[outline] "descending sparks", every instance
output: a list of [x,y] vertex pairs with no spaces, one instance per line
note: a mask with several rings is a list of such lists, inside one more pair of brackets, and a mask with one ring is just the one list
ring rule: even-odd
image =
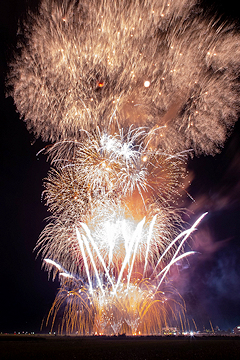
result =
[[120,332],[131,334],[159,333],[171,317],[184,327],[184,301],[173,290],[168,278],[174,265],[185,261],[194,251],[184,252],[184,245],[206,214],[202,215],[188,230],[184,230],[178,203],[185,192],[188,183],[187,158],[196,154],[216,154],[223,145],[237,118],[239,104],[238,87],[240,57],[239,46],[239,35],[231,25],[222,25],[219,21],[204,18],[196,0],[137,0],[133,1],[91,0],[67,1],[42,0],[37,15],[32,14],[19,31],[25,40],[19,43],[19,49],[12,64],[7,84],[19,112],[30,130],[44,141],[51,141],[52,145],[45,149],[52,166],[44,182],[43,198],[52,215],[49,222],[41,234],[36,248],[44,259],[44,266],[54,278],[59,275],[61,286],[46,322],[57,323],[57,315],[62,312],[59,332],[67,332],[116,334]]

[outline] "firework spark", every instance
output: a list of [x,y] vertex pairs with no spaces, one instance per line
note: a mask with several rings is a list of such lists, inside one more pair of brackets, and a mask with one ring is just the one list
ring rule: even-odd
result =
[[[54,325],[59,310],[64,307],[63,319],[60,331],[87,333],[117,333],[121,331],[129,333],[157,333],[167,321],[169,312],[176,317],[177,311],[161,289],[167,284],[167,276],[172,266],[194,252],[184,252],[184,244],[205,214],[200,217],[189,230],[182,231],[181,211],[175,203],[184,193],[187,181],[186,161],[190,154],[215,154],[222,147],[236,120],[239,105],[238,86],[240,55],[238,44],[240,38],[233,25],[223,25],[218,19],[206,19],[196,0],[137,0],[133,1],[87,0],[59,2],[52,0],[42,0],[37,14],[31,14],[19,31],[25,40],[19,43],[19,50],[11,65],[8,86],[17,108],[30,130],[44,141],[50,141],[54,144],[46,150],[52,166],[44,183],[43,197],[52,215],[37,244],[37,248],[44,258],[44,265],[54,277],[58,274],[62,284],[49,315]],[[175,301],[180,309],[179,320],[183,323],[183,302]],[[160,317],[155,316],[156,312],[162,313]]]

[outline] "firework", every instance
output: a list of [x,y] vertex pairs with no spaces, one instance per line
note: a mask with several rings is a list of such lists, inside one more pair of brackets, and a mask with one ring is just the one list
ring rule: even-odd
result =
[[[170,290],[160,291],[159,288],[166,277],[172,265],[185,257],[192,255],[193,251],[182,253],[182,248],[185,242],[205,215],[204,213],[193,225],[190,229],[179,234],[164,250],[155,265],[149,258],[153,247],[151,243],[154,231],[155,219],[149,224],[147,233],[144,233],[144,225],[145,219],[138,223],[134,231],[125,228],[126,224],[120,224],[121,234],[116,230],[114,235],[110,228],[106,229],[106,221],[102,224],[106,233],[92,235],[86,224],[81,224],[85,233],[81,233],[76,229],[78,245],[75,250],[74,259],[80,258],[82,263],[77,268],[82,270],[80,274],[74,276],[55,261],[48,259],[43,260],[48,269],[54,269],[63,280],[63,284],[50,311],[47,321],[52,317],[52,329],[58,313],[64,307],[62,322],[59,330],[67,332],[109,334],[123,332],[131,334],[148,334],[161,332],[162,327],[168,323],[170,315],[177,317],[175,309],[176,305],[183,316],[185,311],[184,301],[174,300]],[[113,259],[113,255],[123,252],[121,262],[117,259]],[[139,259],[139,251],[146,259]],[[141,249],[144,244],[146,249]]]
[[9,84],[14,86],[12,93],[18,110],[27,123],[29,129],[44,140],[80,139],[82,128],[92,132],[98,126],[109,133],[128,127],[132,124],[136,127],[147,125],[151,131],[156,128],[152,142],[154,148],[159,147],[170,152],[193,148],[196,153],[214,153],[223,143],[237,116],[238,93],[236,89],[240,57],[238,45],[239,36],[231,25],[223,25],[215,19],[206,20],[194,0],[176,1],[171,0],[167,1],[145,0],[113,2],[109,0],[79,1],[69,1],[58,4],[50,0],[44,0],[40,6],[38,16],[33,15],[24,25],[23,34],[26,39],[24,45],[20,43],[20,54],[13,63]]
[[[162,328],[169,325],[169,319],[172,315],[176,318],[184,318],[185,310],[185,305],[183,299],[173,300],[173,296],[176,295],[174,288],[166,291],[158,291],[156,294],[155,287],[148,281],[136,281],[127,288],[124,284],[121,284],[119,289],[115,295],[109,289],[105,289],[104,297],[96,288],[90,296],[88,289],[83,286],[81,287],[67,283],[62,286],[58,293],[47,318],[47,324],[51,321],[51,332],[57,324],[59,333],[99,334],[112,334],[117,335],[121,333],[133,335],[161,334]],[[59,324],[58,317],[62,318]]]
[[50,221],[41,234],[36,247],[44,259],[44,265],[54,277],[58,274],[62,284],[49,315],[54,325],[58,315],[63,311],[59,331],[85,333],[158,333],[171,314],[183,324],[184,303],[164,294],[163,288],[170,286],[167,277],[172,266],[194,252],[184,252],[184,245],[204,215],[198,219],[190,229],[182,231],[181,211],[176,204],[187,188],[187,158],[196,154],[215,154],[223,145],[237,118],[238,106],[238,85],[240,54],[238,47],[239,35],[234,29],[234,25],[224,25],[217,19],[206,19],[196,0],[121,0],[65,1],[42,0],[37,15],[31,14],[18,32],[25,37],[12,63],[8,83],[9,90],[14,99],[17,109],[31,131],[43,140],[54,142],[46,151],[52,166],[44,183],[43,197],[51,214]]
[[[184,181],[187,175],[186,166],[187,153],[171,155],[159,150],[155,152],[143,143],[146,138],[146,130],[139,129],[135,131],[128,131],[127,136],[119,135],[112,136],[105,133],[94,136],[87,133],[87,138],[81,142],[74,142],[74,151],[69,153],[69,145],[63,150],[60,143],[55,144],[48,152],[54,166],[45,182],[44,196],[51,212],[55,214],[67,211],[71,213],[71,218],[78,216],[88,208],[94,208],[96,203],[103,202],[110,199],[116,202],[123,201],[128,203],[132,197],[141,199],[137,210],[141,213],[140,209],[157,200],[163,204],[169,199],[174,199],[174,196],[179,195],[184,187]],[[57,152],[60,146],[61,152]],[[68,147],[67,154],[65,151]]]

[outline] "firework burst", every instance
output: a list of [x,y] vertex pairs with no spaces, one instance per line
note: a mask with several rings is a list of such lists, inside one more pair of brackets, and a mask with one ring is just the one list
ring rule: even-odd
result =
[[153,0],[122,1],[117,3],[110,1],[69,1],[58,4],[54,1],[46,0],[41,3],[38,16],[32,15],[23,28],[23,33],[26,39],[25,45],[19,43],[20,53],[12,65],[11,77],[8,84],[13,85],[12,93],[18,110],[25,120],[30,130],[45,140],[80,139],[83,129],[94,131],[97,126],[111,133],[120,128],[147,126],[151,129],[159,128],[152,142],[154,148],[159,146],[168,152],[178,152],[192,147],[197,153],[212,153],[222,146],[229,131],[237,117],[238,93],[236,86],[240,56],[238,45],[240,35],[234,31],[234,25],[223,25],[215,19],[206,19],[194,0],[177,1]]
[[236,120],[239,106],[238,85],[240,54],[238,46],[239,36],[232,25],[223,24],[217,19],[206,19],[196,0],[121,0],[65,1],[42,0],[37,14],[31,14],[19,30],[25,40],[19,43],[19,50],[12,63],[8,83],[9,92],[13,96],[17,109],[31,131],[43,140],[54,142],[46,151],[52,165],[44,184],[43,197],[52,215],[41,235],[36,248],[44,259],[44,265],[54,277],[58,274],[62,284],[49,315],[53,324],[63,308],[61,331],[85,333],[158,333],[170,314],[181,321],[185,302],[172,300],[172,306],[161,288],[168,286],[167,276],[172,266],[194,252],[184,253],[184,244],[204,215],[197,220],[189,230],[182,231],[181,211],[175,203],[186,191],[187,176],[186,163],[189,154],[215,154],[222,147]]

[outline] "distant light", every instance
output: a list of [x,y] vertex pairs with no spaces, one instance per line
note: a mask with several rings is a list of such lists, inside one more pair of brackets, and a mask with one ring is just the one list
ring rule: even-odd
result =
[[147,87],[151,86],[150,85],[150,80],[149,82],[148,80],[144,82],[144,86]]
[[146,162],[147,160],[147,156],[145,155],[142,159],[143,162]]

